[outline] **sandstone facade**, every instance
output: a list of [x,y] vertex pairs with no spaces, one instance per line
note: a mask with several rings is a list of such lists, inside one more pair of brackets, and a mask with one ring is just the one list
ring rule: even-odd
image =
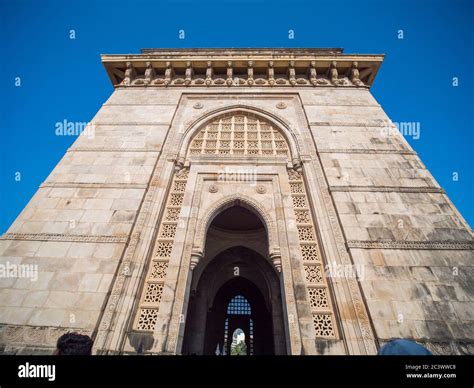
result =
[[[196,303],[196,317],[206,315],[205,307],[229,278],[227,266],[217,267],[222,275],[214,278],[210,267],[215,257],[237,246],[253,252],[229,251],[243,271],[239,274],[261,291],[273,327],[272,354],[375,354],[379,346],[393,338],[410,338],[424,344],[436,354],[473,354],[474,335],[473,246],[471,229],[401,134],[383,130],[394,126],[369,91],[383,56],[345,55],[339,50],[143,50],[141,55],[103,56],[103,63],[116,89],[91,121],[92,134],[81,134],[0,241],[1,265],[38,265],[38,279],[0,277],[0,342],[3,353],[51,353],[61,332],[75,330],[94,336],[96,353],[119,354],[140,352],[162,354],[203,353],[207,321],[188,320],[190,300]],[[211,225],[219,214],[237,205],[255,214],[264,227],[260,232],[236,231],[230,233]]]

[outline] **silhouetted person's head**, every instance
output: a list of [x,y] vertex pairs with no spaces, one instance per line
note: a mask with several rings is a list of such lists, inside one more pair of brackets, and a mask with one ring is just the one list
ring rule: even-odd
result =
[[71,332],[63,335],[58,339],[57,344],[56,355],[91,355],[93,342],[89,336]]

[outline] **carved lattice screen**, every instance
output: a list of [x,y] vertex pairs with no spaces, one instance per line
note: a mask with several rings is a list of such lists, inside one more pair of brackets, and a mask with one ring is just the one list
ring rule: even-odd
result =
[[240,113],[242,114],[229,114],[216,119],[201,129],[194,137],[190,145],[188,155],[194,155],[209,154],[207,155],[261,156],[288,157],[288,145],[282,134],[269,123],[261,119],[248,114]]
[[182,170],[174,176],[170,192],[168,195],[166,208],[159,228],[157,240],[156,240],[151,261],[146,278],[134,324],[134,329],[140,331],[153,331],[157,321],[159,307],[163,291],[164,284],[177,228],[188,175],[188,170]]
[[290,192],[296,219],[296,225],[303,263],[308,295],[316,337],[332,338],[336,337],[336,330],[333,309],[328,287],[324,273],[324,268],[313,221],[304,182],[302,176],[295,171],[291,171],[289,175]]

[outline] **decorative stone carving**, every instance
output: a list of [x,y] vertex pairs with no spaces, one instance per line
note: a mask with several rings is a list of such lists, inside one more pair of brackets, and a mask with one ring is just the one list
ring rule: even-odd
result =
[[335,335],[334,326],[332,320],[332,316],[329,314],[313,314],[313,321],[317,337],[326,337],[333,338]]
[[353,84],[357,86],[363,86],[363,82],[360,79],[360,73],[358,69],[358,62],[356,61],[354,61],[352,66],[350,75],[350,79]]
[[421,250],[474,250],[474,241],[401,241],[374,241],[352,240],[347,240],[347,248],[377,249],[398,249]]
[[233,83],[233,70],[232,63],[230,60],[227,64],[227,71],[226,76],[227,74],[226,82],[227,86],[231,86]]
[[336,333],[332,303],[330,300],[326,281],[322,267],[321,256],[315,231],[305,187],[301,172],[289,168],[288,173],[291,196],[295,213],[297,231],[300,244],[300,249],[306,281],[308,297],[312,315],[315,333],[316,337],[336,338]]
[[203,108],[203,104],[199,102],[198,102],[194,104],[193,107],[195,109],[201,109]]
[[309,74],[309,79],[312,85],[315,86],[317,85],[317,78],[316,63],[315,61],[311,61],[310,63]]
[[292,162],[293,166],[293,170],[300,173],[302,172],[302,164],[301,160],[297,158],[293,158]]
[[296,78],[295,67],[294,69],[295,64],[294,61],[290,61],[288,71],[290,85],[295,86],[296,84]]
[[218,192],[218,186],[214,184],[213,184],[209,186],[208,190],[210,193],[214,193]]
[[194,270],[203,256],[203,251],[197,248],[193,248],[192,255],[191,253],[190,268],[192,270]]
[[458,351],[458,354],[463,355],[470,355],[474,354],[474,341],[459,341],[461,342],[457,342],[453,345],[455,345]]
[[318,153],[343,153],[366,154],[395,154],[408,155],[412,155],[416,154],[415,152],[407,149],[403,149],[399,150],[395,149],[390,150],[380,149],[359,149],[351,148],[349,149],[318,149]]
[[189,170],[183,168],[175,174],[176,179],[180,179],[184,180],[188,178],[189,172]]
[[318,76],[316,80],[316,84],[320,86],[329,86],[331,85],[331,81],[324,76]]
[[170,193],[168,195],[167,204],[163,218],[160,225],[158,235],[146,278],[134,324],[134,331],[153,331],[158,319],[158,312],[169,262],[178,224],[178,220],[186,186],[188,175],[187,169],[182,169],[175,174],[172,184]]
[[425,347],[429,350],[435,355],[453,355],[457,354],[454,344],[450,342],[433,342],[429,341],[424,343]]
[[310,300],[310,304],[312,308],[320,309],[321,308],[328,308],[329,306],[328,301],[327,292],[326,288],[308,287],[308,293]]
[[108,243],[126,243],[128,239],[128,235],[106,236],[102,235],[82,235],[68,234],[30,233],[4,233],[0,238],[0,240],[17,240],[40,241],[51,241],[74,242]]
[[[142,58],[134,58],[130,55],[122,57],[124,62],[130,66],[124,72],[120,61],[104,59],[104,63],[115,86],[119,85],[124,87],[145,85],[150,86],[179,86],[183,87],[196,86],[232,86],[247,85],[272,86],[277,85],[290,87],[298,85],[312,87],[330,86],[369,87],[382,61],[382,57],[360,57],[355,62],[353,56],[347,58],[341,52],[334,56],[334,60],[328,63],[327,59],[317,56],[308,63],[307,56],[300,58],[296,55],[281,54],[264,64],[259,61],[254,61],[251,56],[247,56],[247,62],[235,61],[233,55],[213,57],[206,55],[213,60],[208,60],[204,64],[200,61],[193,63],[179,59],[173,59],[169,56],[154,53],[147,56],[145,64]],[[227,68],[225,77],[215,76],[214,68]],[[337,68],[349,68],[348,77],[340,77],[337,73]],[[161,69],[166,68],[164,76],[151,69]],[[275,78],[275,66],[279,71],[279,77]],[[245,74],[245,76],[236,78],[234,74]],[[257,70],[260,75],[256,78]],[[146,75],[137,77],[137,74]]]
[[287,107],[287,106],[284,102],[280,102],[276,104],[276,107],[279,109],[286,109]]
[[39,186],[41,187],[64,188],[97,188],[112,189],[116,188],[121,189],[125,188],[134,189],[144,189],[148,188],[146,184],[129,183],[83,183],[79,182],[75,183],[65,182],[45,182]]
[[150,61],[149,61],[147,62],[146,63],[145,77],[144,81],[145,85],[150,85],[153,79],[155,78],[156,74],[152,65]]
[[444,192],[443,188],[433,187],[410,187],[392,186],[394,187],[386,186],[344,186],[330,186],[330,191],[335,192],[391,192],[414,193],[438,193],[443,194]]
[[187,86],[191,85],[193,74],[193,70],[192,65],[190,61],[188,61],[186,67],[187,65],[185,72],[185,80],[184,82],[186,86]]
[[184,167],[184,163],[185,161],[183,157],[178,157],[175,161],[175,169],[174,167],[175,173],[179,173]]
[[270,258],[273,264],[273,265],[278,272],[281,272],[282,270],[282,265],[280,249],[278,248],[274,248],[270,253]]
[[294,169],[289,169],[288,172],[290,181],[297,180],[301,179],[301,173],[297,171]]
[[339,84],[338,76],[337,63],[336,61],[332,61],[329,70],[329,78],[332,84],[337,85]]
[[268,122],[246,113],[235,112],[231,114],[226,114],[216,118],[195,134],[189,145],[188,156],[207,155],[218,155],[222,157],[241,157],[245,156],[262,157],[284,157],[288,158],[289,152],[288,144],[282,134]]
[[248,61],[247,76],[247,82],[250,86],[254,84],[253,67],[253,61]]
[[271,87],[272,86],[275,84],[274,71],[273,65],[273,61],[271,61],[269,62],[268,71],[268,83]]
[[205,82],[206,86],[210,86],[212,84],[213,74],[212,62],[210,61],[208,61],[207,64],[206,74],[206,78]]
[[257,185],[256,190],[257,193],[262,194],[266,193],[266,189],[265,186],[260,184],[261,185]]
[[171,64],[172,63],[168,61],[166,64],[166,68],[165,72],[164,83],[165,86],[169,86],[171,83],[171,82],[173,75],[173,70]]
[[75,332],[86,335],[91,335],[91,331],[76,328],[60,327],[21,326],[17,325],[10,325],[0,324],[0,344],[7,344],[11,347],[22,347],[26,346],[41,347],[50,347],[55,350],[55,348],[59,337],[68,332]]
[[134,80],[136,76],[136,72],[131,62],[129,60],[126,64],[125,76],[123,82],[124,85],[127,86],[131,85],[132,81]]
[[352,84],[349,79],[348,77],[339,77],[338,80],[338,86],[351,86]]

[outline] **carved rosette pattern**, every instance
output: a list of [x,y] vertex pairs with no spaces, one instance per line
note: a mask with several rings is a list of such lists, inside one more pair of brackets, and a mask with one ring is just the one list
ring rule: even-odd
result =
[[161,300],[169,262],[177,229],[188,176],[188,170],[182,170],[175,174],[167,200],[167,204],[161,221],[150,264],[145,279],[138,310],[134,323],[134,330],[139,331],[153,331],[157,321],[160,302]]
[[336,330],[334,313],[327,283],[324,273],[324,268],[310,209],[304,182],[300,173],[290,170],[289,179],[291,198],[295,214],[296,224],[307,289],[308,298],[310,306],[316,337],[323,338],[336,338]]
[[189,148],[188,155],[252,156],[288,157],[289,152],[287,143],[282,134],[269,123],[249,114],[238,114],[232,113],[220,117],[211,122],[199,131],[194,137]]

